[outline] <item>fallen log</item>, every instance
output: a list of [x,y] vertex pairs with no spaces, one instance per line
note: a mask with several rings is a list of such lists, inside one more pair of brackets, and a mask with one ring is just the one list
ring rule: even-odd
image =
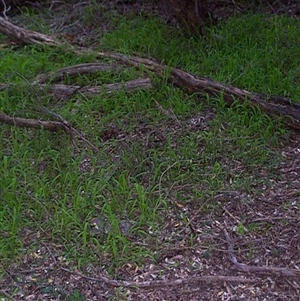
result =
[[186,90],[191,93],[199,93],[213,95],[213,96],[222,94],[225,100],[229,105],[236,101],[246,102],[257,107],[262,111],[272,116],[281,117],[287,126],[294,129],[300,129],[300,104],[286,97],[280,96],[268,96],[262,93],[252,92],[229,85],[226,85],[208,78],[197,76],[177,68],[170,68],[153,59],[145,58],[117,53],[97,52],[90,49],[75,47],[67,43],[62,43],[53,38],[46,35],[42,34],[16,26],[3,18],[0,18],[0,32],[6,35],[18,44],[44,44],[52,46],[63,47],[78,54],[93,53],[100,57],[104,57],[114,59],[124,64],[138,67],[142,66],[156,75],[160,77],[164,76],[169,73],[169,81],[181,88]]
[[300,129],[300,103],[294,102],[289,98],[281,96],[269,96],[262,93],[252,92],[229,85],[226,85],[208,78],[197,76],[177,68],[170,68],[153,59],[143,58],[116,53],[96,53],[100,56],[113,58],[125,64],[136,66],[143,66],[160,77],[164,76],[167,73],[169,73],[169,81],[190,93],[208,94],[214,96],[222,94],[225,101],[230,105],[235,101],[248,102],[248,103],[257,107],[269,115],[283,118],[283,120],[288,127],[295,129]]

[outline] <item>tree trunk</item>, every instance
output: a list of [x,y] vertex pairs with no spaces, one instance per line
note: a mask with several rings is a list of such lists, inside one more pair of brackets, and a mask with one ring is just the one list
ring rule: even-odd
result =
[[167,6],[170,7],[174,14],[179,20],[179,21],[183,23],[189,34],[198,34],[205,35],[205,27],[212,22],[212,12],[209,8],[209,5],[206,0],[164,0]]

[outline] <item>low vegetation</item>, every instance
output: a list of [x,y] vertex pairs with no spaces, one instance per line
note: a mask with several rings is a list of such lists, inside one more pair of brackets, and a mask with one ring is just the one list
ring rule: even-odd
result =
[[[223,203],[216,200],[217,195],[234,192],[241,196],[258,194],[257,187],[267,186],[282,158],[282,149],[288,142],[291,133],[281,122],[248,105],[237,102],[228,107],[221,96],[190,95],[168,83],[168,75],[163,79],[152,78],[155,88],[137,90],[133,92],[119,91],[109,94],[104,91],[91,98],[79,93],[66,100],[53,99],[46,91],[39,91],[23,79],[33,82],[39,75],[80,63],[108,61],[91,55],[79,55],[46,46],[29,45],[18,48],[8,47],[2,49],[0,55],[0,83],[12,85],[12,89],[3,89],[0,93],[0,110],[11,116],[49,120],[39,103],[57,113],[68,121],[100,150],[96,153],[81,141],[74,141],[63,132],[53,133],[45,130],[25,129],[2,124],[0,128],[1,147],[0,152],[0,243],[1,265],[5,269],[37,251],[44,244],[50,245],[67,261],[80,270],[90,265],[97,265],[111,277],[119,277],[124,266],[139,267],[157,263],[165,250],[180,247],[191,248],[202,243],[195,232],[189,233],[190,222],[200,211],[206,224],[213,215],[214,222],[223,223]],[[299,99],[300,91],[299,21],[285,16],[246,15],[230,19],[212,27],[205,37],[188,37],[177,28],[167,26],[157,17],[119,15],[101,8],[104,21],[112,18],[107,31],[91,28],[89,37],[82,36],[82,42],[99,51],[106,50],[155,58],[172,67],[177,67],[192,73],[252,91],[275,95],[288,96],[295,100]],[[128,67],[113,71],[105,71],[78,77],[65,77],[63,82],[87,86],[100,85],[131,80],[145,75],[144,70]],[[54,17],[49,9],[39,14],[28,9],[19,17],[23,26],[42,32],[52,34],[49,20]],[[262,228],[257,224],[244,225],[242,217],[235,233],[240,236],[261,232]],[[100,10],[86,7],[83,24],[92,23],[92,16]],[[216,247],[206,245],[206,257]],[[66,33],[63,25],[60,33],[63,38]],[[7,38],[0,36],[2,43]]]

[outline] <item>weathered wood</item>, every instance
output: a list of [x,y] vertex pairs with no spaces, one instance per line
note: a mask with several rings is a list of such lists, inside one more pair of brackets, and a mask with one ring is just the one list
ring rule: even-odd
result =
[[[300,104],[288,98],[280,96],[268,96],[261,93],[252,92],[229,85],[225,85],[221,83],[205,77],[200,77],[176,68],[170,68],[153,59],[131,56],[118,53],[97,52],[84,48],[77,48],[64,42],[64,46],[68,50],[80,54],[92,53],[102,57],[114,59],[124,64],[138,67],[142,66],[160,77],[165,77],[166,74],[169,74],[169,80],[177,86],[186,90],[191,93],[200,93],[214,95],[222,94],[226,102],[230,105],[234,101],[246,102],[257,107],[269,115],[283,118],[286,125],[294,129],[300,129]],[[0,17],[0,32],[11,38],[16,42],[22,44],[24,43],[43,44],[62,47],[62,44],[54,39],[45,35],[16,26]]]
[[0,122],[3,123],[14,126],[22,127],[39,129],[43,128],[47,130],[53,131],[64,130],[66,131],[67,127],[67,125],[61,122],[57,121],[45,121],[34,119],[30,119],[18,117],[13,117],[9,116],[2,112],[0,112]]
[[120,67],[111,64],[105,63],[107,64],[101,63],[87,63],[83,64],[79,64],[66,67],[47,74],[39,75],[37,80],[32,83],[34,84],[38,84],[36,83],[43,84],[52,82],[57,82],[63,79],[67,76],[76,76],[86,74],[96,73],[102,71],[112,71],[116,72],[116,71],[120,70]]
[[54,46],[59,44],[59,42],[52,38],[46,35],[38,33],[34,31],[28,30],[13,24],[4,18],[0,17],[0,33],[1,33],[7,36],[11,41],[21,45],[28,44],[34,44],[47,45]]
[[286,125],[294,129],[300,129],[300,103],[295,102],[286,97],[280,96],[269,96],[262,93],[252,92],[229,85],[226,85],[208,78],[197,76],[177,68],[171,68],[171,69],[155,60],[146,58],[142,58],[134,56],[128,56],[123,54],[113,53],[97,53],[102,56],[113,58],[125,64],[133,65],[137,67],[142,65],[160,77],[164,76],[169,73],[169,81],[181,88],[191,93],[208,94],[214,96],[222,94],[225,101],[230,105],[235,101],[246,102],[258,108],[262,111],[270,115],[282,118]]
[[[45,92],[45,91],[49,92],[51,96],[55,99],[63,100],[67,100],[75,94],[80,93],[87,97],[91,97],[103,92],[103,93],[110,94],[114,92],[121,91],[132,92],[138,89],[153,89],[152,81],[148,78],[142,78],[129,81],[103,85],[99,86],[83,86],[75,85],[53,84],[40,84],[35,82],[31,85],[35,87],[39,90]],[[0,91],[7,90],[11,90],[15,88],[15,86],[8,84],[0,84]]]
[[74,85],[65,85],[61,84],[49,85],[45,84],[41,85],[38,85],[39,88],[44,90],[48,88],[51,94],[57,99],[68,99],[74,94],[79,92],[87,97],[97,95],[102,92],[109,94],[119,91],[124,90],[128,92],[132,92],[138,89],[149,89],[153,88],[151,81],[148,77],[144,79],[139,79],[121,83],[108,84],[100,86],[95,86],[89,87]]

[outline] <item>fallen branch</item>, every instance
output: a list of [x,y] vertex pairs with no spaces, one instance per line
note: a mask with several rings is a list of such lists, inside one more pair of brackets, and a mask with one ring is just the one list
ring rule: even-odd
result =
[[73,145],[76,146],[76,145],[73,140],[73,133],[75,133],[78,137],[80,139],[90,146],[93,150],[95,152],[99,152],[98,148],[85,138],[84,138],[82,134],[74,128],[72,126],[70,123],[64,120],[62,121],[45,121],[34,119],[30,119],[18,117],[12,117],[2,112],[0,112],[0,123],[2,123],[14,126],[22,127],[40,129],[44,128],[43,129],[55,132],[60,130],[64,130],[70,137],[70,139]]
[[199,77],[179,69],[175,68],[168,69],[168,67],[163,65],[155,60],[146,58],[142,58],[115,53],[104,53],[98,52],[98,56],[113,58],[122,62],[123,63],[138,67],[142,65],[150,71],[161,77],[168,73],[169,73],[169,80],[179,87],[186,90],[191,93],[197,93],[214,95],[223,95],[224,100],[230,105],[235,101],[238,100],[252,104],[271,116],[284,117],[284,121],[286,125],[294,129],[300,129],[300,104],[295,102],[288,98],[280,96],[268,96],[262,93],[250,92],[249,91],[228,85],[228,86],[205,77]]
[[22,44],[43,44],[60,47],[63,45],[69,50],[79,54],[93,53],[101,57],[109,58],[117,60],[125,64],[138,67],[143,66],[148,70],[160,77],[169,73],[169,80],[179,87],[185,89],[191,93],[207,93],[211,95],[223,95],[226,102],[230,104],[237,100],[252,104],[271,116],[284,117],[284,121],[286,125],[294,129],[300,129],[300,105],[288,98],[280,96],[268,96],[264,94],[252,92],[232,86],[228,86],[205,77],[200,77],[176,68],[170,68],[153,59],[143,58],[116,53],[96,52],[86,48],[77,48],[67,43],[63,44],[52,38],[45,35],[16,26],[12,24],[3,18],[0,18],[0,32],[4,34],[17,43]]
[[[98,152],[98,148],[85,138],[83,136],[80,132],[73,128],[71,124],[65,120],[58,114],[50,110],[43,105],[34,89],[27,79],[20,74],[19,75],[29,86],[33,93],[36,97],[36,100],[43,113],[50,116],[54,118],[59,121],[44,121],[33,119],[29,119],[17,117],[11,117],[7,115],[0,111],[0,122],[16,126],[32,128],[44,128],[48,130],[56,131],[60,129],[64,130],[69,134],[72,144],[77,147],[73,139],[73,133],[77,134],[77,136],[92,148],[96,152]],[[116,90],[121,89],[125,86],[127,90],[133,90],[137,88],[144,87],[152,87],[150,79],[142,79],[130,81],[124,84],[120,83],[108,85],[105,87],[107,88],[106,93],[110,93]],[[83,72],[81,71],[87,72],[90,66],[82,65],[78,66],[78,65],[73,68],[69,67],[68,70],[74,73]],[[90,88],[77,86],[72,89],[68,88],[69,93],[74,93],[77,91],[87,89],[94,93],[98,93],[102,91],[104,87],[102,87],[97,90],[90,90]],[[4,85],[0,86],[0,90],[7,88],[10,86]],[[93,70],[97,69],[98,66],[93,65],[92,71]],[[61,87],[65,85],[55,85]],[[101,68],[104,66],[102,64]]]
[[[97,95],[102,92],[109,94],[119,91],[123,91],[132,92],[138,89],[152,89],[153,87],[151,80],[148,78],[143,78],[120,83],[108,84],[100,86],[91,86],[93,87],[75,85],[53,84],[55,85],[43,84],[38,84],[40,83],[33,84],[38,90],[42,91],[46,90],[51,93],[54,98],[62,100],[67,100],[71,97],[76,93],[81,93],[87,97]],[[6,84],[0,84],[0,91],[10,89],[14,89],[15,87],[14,85]]]
[[153,88],[151,81],[148,77],[144,79],[140,79],[129,81],[122,83],[107,84],[102,86],[84,87],[76,85],[65,85],[59,84],[48,86],[50,85],[39,85],[39,89],[49,89],[51,94],[53,94],[55,98],[62,99],[68,99],[76,93],[80,93],[86,96],[90,96],[97,95],[102,92],[105,92],[106,94],[110,94],[117,91],[124,91],[131,92],[137,89],[149,89]]
[[172,280],[150,281],[141,281],[143,282],[130,281],[112,280],[108,278],[103,276],[93,277],[84,275],[78,272],[72,271],[66,268],[61,267],[60,269],[67,272],[80,277],[88,280],[97,282],[104,283],[112,287],[126,287],[147,288],[151,288],[180,286],[194,283],[198,283],[202,282],[206,283],[223,282],[246,283],[254,283],[258,281],[256,280],[233,276],[222,276],[218,275],[212,276],[205,276],[182,278]]
[[248,273],[267,275],[271,275],[285,277],[295,277],[300,278],[300,270],[294,269],[284,268],[280,268],[264,266],[250,266],[239,262],[234,254],[233,246],[230,238],[228,233],[226,229],[224,229],[224,233],[228,246],[228,250],[230,257],[235,269],[241,272]]
[[34,128],[40,128],[42,127],[48,130],[57,131],[58,129],[62,129],[69,134],[70,140],[73,145],[77,147],[73,139],[73,133],[76,133],[78,137],[86,143],[96,152],[98,151],[97,147],[93,145],[93,144],[83,137],[83,135],[78,131],[67,121],[60,115],[55,112],[50,110],[43,105],[34,89],[28,81],[23,75],[19,74],[19,75],[29,86],[33,93],[36,97],[36,101],[40,108],[43,113],[57,120],[58,121],[44,121],[33,119],[28,119],[17,117],[11,117],[7,115],[0,111],[0,122],[16,126]]
[[110,64],[94,63],[87,63],[85,64],[80,64],[66,67],[44,75],[40,75],[37,80],[33,82],[34,86],[36,84],[43,84],[53,82],[57,82],[61,80],[66,76],[76,76],[84,74],[95,73],[101,71],[116,71],[121,68]]
[[52,38],[46,35],[38,33],[37,32],[22,28],[13,24],[4,18],[0,17],[0,33],[1,33],[7,36],[11,41],[21,45],[28,44],[36,44],[43,45],[56,46],[61,45],[59,42]]
[[30,119],[18,117],[13,117],[9,116],[2,112],[0,112],[0,122],[3,123],[14,126],[22,127],[39,129],[43,128],[47,130],[54,131],[63,130],[67,132],[69,134],[70,127],[70,123],[65,123],[58,121],[45,121],[34,119]]

